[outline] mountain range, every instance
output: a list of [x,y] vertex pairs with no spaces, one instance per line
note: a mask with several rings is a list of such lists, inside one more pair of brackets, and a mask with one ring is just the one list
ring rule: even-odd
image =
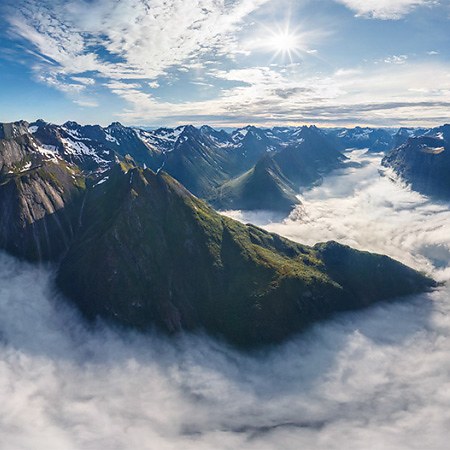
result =
[[337,143],[342,130],[334,136],[315,127],[260,129],[250,126],[228,133],[205,126],[200,128],[189,126],[151,131],[126,127],[116,122],[107,127],[79,125],[71,121],[59,126],[39,121],[29,124],[24,121],[0,125],[0,247],[17,256],[32,261],[51,261],[57,266],[57,286],[91,319],[101,317],[122,325],[143,330],[153,326],[172,332],[183,330],[204,330],[241,347],[250,347],[280,341],[310,325],[337,312],[362,308],[376,302],[427,290],[435,285],[433,280],[385,256],[361,252],[333,242],[308,247],[224,217],[210,206],[232,208],[244,205],[251,209],[281,209],[288,212],[297,201],[298,190],[318,182],[325,174],[346,160]]
[[195,195],[206,200],[219,209],[269,209],[288,214],[299,201],[297,196],[302,190],[320,181],[324,174],[337,167],[345,160],[342,151],[349,148],[367,148],[371,151],[388,151],[398,138],[393,131],[357,127],[352,129],[321,130],[315,127],[277,127],[270,129],[248,126],[229,133],[206,126],[198,128],[191,126],[150,130],[126,127],[117,122],[105,127],[87,125],[83,126],[71,121],[59,126],[40,120],[27,126],[29,132],[39,144],[39,149],[49,154],[53,153],[91,173],[100,172],[114,164],[114,154],[122,157],[129,155],[141,166],[157,171],[163,169],[184,185]]

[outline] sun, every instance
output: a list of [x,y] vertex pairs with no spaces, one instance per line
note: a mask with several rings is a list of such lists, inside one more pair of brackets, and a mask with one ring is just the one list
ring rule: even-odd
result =
[[292,30],[289,26],[285,26],[284,28],[275,30],[269,30],[268,37],[267,36],[266,46],[275,52],[274,57],[282,56],[284,58],[288,57],[291,62],[292,62],[294,54],[295,55],[299,56],[302,47],[300,35],[298,34],[296,30]]
[[282,53],[286,53],[295,51],[298,45],[296,36],[288,31],[285,31],[280,33],[275,34],[270,38],[269,45],[277,51]]

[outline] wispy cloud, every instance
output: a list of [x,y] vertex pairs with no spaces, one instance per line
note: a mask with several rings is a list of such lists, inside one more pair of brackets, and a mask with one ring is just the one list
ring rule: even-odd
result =
[[92,2],[76,0],[70,2],[45,0],[38,3],[27,0],[22,0],[8,18],[12,32],[31,43],[47,63],[34,66],[37,73],[48,72],[54,78],[91,71],[108,79],[155,79],[174,66],[195,62],[204,55],[214,53],[230,55],[238,51],[234,35],[245,17],[268,0],[236,0],[224,2],[213,0],[203,0],[196,2],[188,2],[181,0],[129,0],[118,2],[99,0]]
[[403,64],[407,61],[408,57],[407,55],[393,55],[384,59],[384,62],[388,64]]
[[85,107],[89,107],[94,108],[92,107],[97,107],[100,105],[95,100],[77,99],[75,99],[74,102],[80,106]]
[[415,8],[421,6],[428,6],[439,3],[437,1],[429,0],[337,0],[338,2],[343,4],[354,11],[359,16],[367,17],[376,19],[395,20],[399,19],[410,12]]

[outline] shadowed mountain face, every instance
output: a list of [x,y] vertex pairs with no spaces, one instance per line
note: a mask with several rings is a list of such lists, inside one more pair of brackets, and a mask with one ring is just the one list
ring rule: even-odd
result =
[[401,127],[393,137],[393,144],[391,150],[399,147],[407,142],[409,138],[418,137],[425,134],[430,131],[430,129],[418,128],[409,128]]
[[[142,330],[155,326],[170,332],[201,329],[243,347],[248,347],[277,342],[336,312],[365,307],[375,302],[426,290],[435,285],[433,281],[405,266],[386,257],[356,251],[335,243],[322,244],[313,248],[294,243],[275,235],[221,216],[165,172],[139,168],[132,158],[100,146],[101,155],[110,155],[110,162],[94,153],[94,140],[80,136],[82,132],[70,122],[60,130],[52,126],[19,123],[2,126],[0,193],[0,247],[29,260],[48,260],[58,263],[57,284],[89,319],[99,316],[123,325]],[[267,149],[263,140],[264,158],[240,181],[243,194],[253,196],[255,189],[264,194],[254,202],[272,202],[274,207],[281,196],[287,205],[295,200],[294,182],[315,180],[324,168],[334,167],[342,157],[316,128],[297,129],[298,146],[286,145],[277,151]],[[170,154],[183,161],[179,173],[193,174],[188,168],[213,167],[219,158],[208,145],[219,137],[209,129],[201,131],[193,127],[184,127],[166,160],[170,168]],[[266,186],[273,186],[273,197],[268,196]],[[94,127],[88,132],[103,133],[102,129]],[[220,156],[231,150],[228,142]],[[214,171],[205,177],[213,179]]]
[[450,125],[444,125],[444,126],[432,129],[416,136],[409,137],[406,142],[395,149],[387,156],[383,160],[383,165],[392,169],[416,190],[425,194],[434,196],[438,198],[450,199]]
[[[339,166],[344,158],[341,152],[348,148],[366,148],[370,151],[385,152],[404,143],[411,137],[429,134],[431,130],[402,128],[396,133],[390,130],[367,128],[320,130],[315,127],[276,127],[272,129],[263,129],[252,126],[238,129],[231,133],[216,130],[208,126],[197,128],[190,126],[149,130],[126,127],[116,122],[104,128],[97,125],[80,125],[74,122],[67,122],[60,126],[38,121],[29,126],[24,122],[6,125],[4,136],[13,136],[20,141],[34,141],[40,150],[48,155],[55,154],[89,174],[101,173],[111,167],[116,157],[130,155],[137,164],[155,171],[164,170],[190,190],[193,194],[210,202],[218,209],[268,209],[288,214],[298,202],[296,195],[302,190],[319,182],[324,174]],[[11,155],[20,154],[20,142],[16,148],[5,153]],[[254,186],[258,187],[259,193],[254,192]],[[267,157],[273,158],[272,162],[268,162]]]
[[277,211],[287,214],[300,202],[296,195],[296,191],[290,180],[286,178],[277,164],[271,156],[265,155],[254,167],[244,174],[230,181],[223,184],[209,200],[212,205],[221,209],[264,210]]

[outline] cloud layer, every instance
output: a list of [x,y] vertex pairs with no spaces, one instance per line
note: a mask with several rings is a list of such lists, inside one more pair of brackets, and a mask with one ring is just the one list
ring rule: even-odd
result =
[[[429,48],[419,54],[404,51],[402,42],[389,42],[389,53],[366,57],[366,49],[354,49],[343,40],[340,48],[333,47],[327,55],[327,46],[345,34],[337,17],[325,15],[313,21],[302,20],[302,13],[307,11],[308,2],[284,2],[280,8],[274,0],[136,0],[111,1],[107,0],[45,0],[37,2],[31,0],[7,1],[10,7],[2,9],[8,35],[19,47],[17,59],[23,59],[39,82],[63,92],[76,104],[105,111],[101,100],[114,101],[116,119],[132,125],[152,125],[208,122],[214,125],[322,123],[326,124],[431,125],[445,121],[450,103],[450,68],[447,60]],[[420,6],[435,3],[421,0],[376,1],[342,0],[344,4],[361,15],[377,18],[397,18]],[[280,48],[273,48],[272,41],[281,42],[280,33],[295,43],[294,59],[276,57],[287,53]],[[284,4],[294,17],[291,24],[280,25],[279,10]],[[374,40],[373,31],[357,28],[359,38]],[[414,29],[409,31],[408,40],[419,45]],[[391,51],[398,46],[403,49],[397,55]]]
[[[425,448],[447,449],[450,436],[450,293],[448,288],[404,302],[382,305],[367,311],[343,315],[320,325],[280,347],[251,355],[239,354],[224,345],[201,336],[184,336],[171,340],[155,335],[146,337],[107,329],[101,325],[89,329],[53,290],[51,270],[30,266],[0,253],[0,432],[2,447],[10,449],[179,449],[248,449],[255,450],[312,448],[316,449],[421,450]],[[304,194],[304,209],[283,224],[274,224],[270,227],[300,240],[313,242],[333,237],[360,247],[387,252],[432,273],[441,280],[450,278],[449,205],[434,203],[377,174],[379,158],[353,153],[354,164],[328,178],[322,186]]]

